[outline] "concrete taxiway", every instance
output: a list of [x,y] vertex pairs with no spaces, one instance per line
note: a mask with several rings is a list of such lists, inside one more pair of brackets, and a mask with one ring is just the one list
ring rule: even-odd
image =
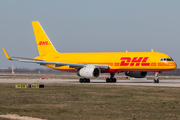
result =
[[15,80],[11,79],[0,79],[0,83],[23,83],[21,84],[26,83],[32,83],[30,84],[35,83],[59,83],[76,84],[91,84],[108,85],[130,85],[147,86],[158,86],[175,87],[180,87],[180,80],[168,79],[170,80],[160,80],[160,83],[153,83],[153,80],[137,80],[139,79],[135,80],[117,80],[117,82],[115,83],[106,83],[105,80],[91,80],[91,82],[89,83],[79,83],[79,80],[77,79],[43,79],[45,80],[39,79],[13,79]]

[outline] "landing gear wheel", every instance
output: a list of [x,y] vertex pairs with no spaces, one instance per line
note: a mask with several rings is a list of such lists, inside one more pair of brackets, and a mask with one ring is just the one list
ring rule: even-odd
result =
[[109,77],[108,79],[107,77],[106,82],[109,83],[110,81]]
[[116,81],[116,78],[113,78],[112,82],[116,83],[117,79]]
[[154,78],[154,83],[159,83],[159,79],[155,80]]
[[156,83],[157,82],[154,78],[154,83]]
[[113,81],[113,78],[110,78],[110,83],[114,82]]
[[156,83],[159,83],[159,79],[158,80],[157,78]]
[[87,83],[90,83],[90,79],[87,79]]
[[85,77],[85,82],[88,83],[90,82],[90,79],[86,79]]
[[84,78],[84,83],[87,83],[88,79]]
[[83,81],[82,77],[81,79],[80,77],[79,82],[82,83]]

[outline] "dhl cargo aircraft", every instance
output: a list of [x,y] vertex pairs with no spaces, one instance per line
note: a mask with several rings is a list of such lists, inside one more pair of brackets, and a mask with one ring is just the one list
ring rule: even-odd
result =
[[85,82],[89,83],[90,82],[90,78],[94,78],[99,77],[100,73],[110,73],[110,78],[106,78],[106,82],[116,82],[116,78],[114,78],[115,73],[118,73],[125,72],[126,75],[131,77],[140,78],[146,77],[148,71],[149,72],[154,72],[155,76],[154,83],[159,83],[159,80],[158,73],[161,73],[163,71],[170,71],[176,69],[176,64],[171,57],[166,54],[158,52],[153,52],[153,50],[150,51],[152,52],[105,52],[83,53],[61,53],[57,52],[52,43],[41,26],[38,21],[32,21],[32,24],[39,53],[39,56],[36,57],[32,59],[30,58],[14,57],[10,57],[7,53],[3,47],[3,49],[6,56],[8,60],[15,60],[20,62],[35,63],[39,64],[40,65],[57,70],[69,72],[76,72],[78,76],[83,77],[79,79],[79,82]]

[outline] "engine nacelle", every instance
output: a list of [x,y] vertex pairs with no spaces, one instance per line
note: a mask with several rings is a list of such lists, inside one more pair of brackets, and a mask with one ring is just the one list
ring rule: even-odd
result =
[[88,78],[95,78],[99,77],[100,73],[100,69],[95,67],[94,65],[86,65],[86,66],[82,68],[77,71],[77,75],[81,77]]
[[125,72],[125,75],[136,78],[142,78],[146,77],[147,73],[148,72],[144,72],[132,71],[128,71],[130,72]]

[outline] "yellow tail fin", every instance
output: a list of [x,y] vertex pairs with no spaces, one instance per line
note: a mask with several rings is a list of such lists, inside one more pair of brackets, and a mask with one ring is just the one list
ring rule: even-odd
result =
[[43,29],[38,21],[32,21],[32,24],[33,28],[36,41],[40,57],[41,56],[48,55],[52,54],[50,55],[57,53],[57,52],[50,40]]

